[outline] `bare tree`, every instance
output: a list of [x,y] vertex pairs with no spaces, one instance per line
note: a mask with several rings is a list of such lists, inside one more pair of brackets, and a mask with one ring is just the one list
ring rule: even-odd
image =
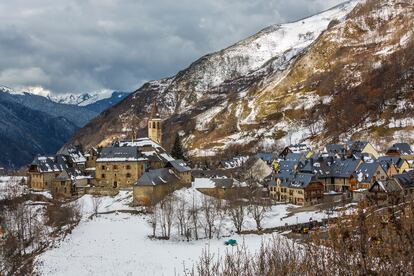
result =
[[214,231],[215,221],[218,214],[216,209],[215,206],[215,199],[205,196],[204,195],[201,208],[203,213],[203,223],[206,237],[210,239],[212,239]]
[[199,207],[197,202],[195,200],[194,195],[193,193],[193,198],[191,207],[190,208],[189,212],[193,226],[194,234],[195,239],[198,240],[199,236],[198,238],[199,217]]
[[186,213],[187,205],[185,200],[183,199],[179,199],[177,203],[177,208],[176,213],[177,221],[178,233],[182,236],[184,236],[184,225],[186,222]]
[[235,228],[237,233],[240,234],[242,230],[242,227],[244,223],[246,213],[245,206],[242,204],[244,203],[232,203],[228,209],[228,212]]
[[158,219],[158,209],[157,205],[152,205],[148,207],[148,210],[150,214],[150,218],[149,223],[152,229],[152,237],[155,238],[156,236],[157,225]]
[[92,206],[95,217],[96,216],[98,215],[99,209],[102,204],[102,198],[98,196],[93,196],[92,199]]
[[171,195],[167,195],[160,203],[160,225],[162,232],[163,238],[169,239],[170,238],[172,223],[173,225],[174,213],[174,203],[175,201],[173,196]]

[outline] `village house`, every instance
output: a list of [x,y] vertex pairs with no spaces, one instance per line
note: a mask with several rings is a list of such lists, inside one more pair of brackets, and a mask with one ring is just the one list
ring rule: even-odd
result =
[[246,183],[237,180],[233,178],[223,177],[219,177],[215,178],[195,178],[192,187],[196,189],[200,192],[207,195],[214,197],[223,199],[226,198],[232,199],[230,198],[242,197],[247,195],[248,188]]
[[270,196],[278,201],[290,203],[297,205],[307,206],[319,203],[323,197],[324,187],[322,183],[318,180],[314,174],[298,173],[289,173],[285,172],[278,175],[276,181],[270,181],[269,186]]
[[369,189],[373,185],[375,181],[379,180],[380,181],[384,181],[389,177],[379,162],[372,162],[370,163],[362,163],[355,172],[353,180],[356,180],[356,183],[351,181],[351,186],[350,190],[361,189]]
[[96,161],[98,157],[98,150],[92,147],[92,148],[88,150],[84,156],[86,160],[85,164],[86,170],[90,170],[91,169],[94,171],[96,167]]
[[107,147],[102,149],[99,156],[96,161],[96,184],[98,187],[113,188],[121,188],[132,187],[133,183],[143,175],[146,169],[148,159],[143,156],[137,147],[121,147]]
[[74,177],[70,175],[67,171],[62,171],[57,177],[52,180],[51,195],[52,193],[53,198],[70,198],[75,192]]
[[284,159],[290,153],[297,153],[304,152],[308,154],[313,152],[312,151],[312,150],[308,145],[304,144],[294,144],[296,145],[292,145],[285,147],[279,155],[279,158]]
[[369,190],[367,198],[371,203],[380,204],[386,203],[397,204],[406,199],[414,199],[414,176],[411,172],[409,173],[397,174],[385,181],[376,181]]
[[133,205],[151,205],[155,204],[161,200],[167,195],[171,193],[175,190],[185,186],[186,185],[180,177],[175,174],[171,168],[164,168],[158,169],[150,170],[144,173],[133,185]]
[[350,141],[347,143],[348,151],[348,156],[351,156],[355,154],[356,153],[365,153],[376,159],[379,157],[379,153],[378,152],[372,145],[372,144],[367,141]]
[[404,172],[409,170],[410,168],[408,161],[398,156],[382,156],[378,158],[378,161],[383,162],[387,162],[394,165],[396,168],[399,174],[404,173]]
[[409,144],[405,143],[398,143],[394,144],[387,150],[386,155],[389,156],[396,156],[400,157],[404,159],[408,159],[412,160],[414,157],[414,153]]
[[67,156],[61,155],[52,155],[50,156],[36,156],[32,163],[29,165],[28,174],[28,181],[30,189],[41,190],[51,190],[52,182],[55,178],[59,176],[62,172],[74,167],[73,163]]
[[69,145],[60,150],[57,154],[62,155],[69,157],[72,162],[76,167],[78,169],[82,171],[84,171],[86,167],[86,159],[81,151],[79,147],[73,145]]
[[165,167],[168,168],[172,169],[176,175],[180,178],[180,182],[187,186],[191,186],[192,178],[192,173],[191,175],[192,169],[188,167],[184,161],[179,159],[180,160],[174,160],[168,161],[168,162]]
[[318,176],[319,180],[323,183],[326,192],[334,191],[337,192],[346,192],[352,190],[352,188],[355,188],[356,182],[354,173],[355,173],[360,164],[362,164],[362,160],[351,159],[341,160],[343,159],[333,159],[332,162],[328,161],[328,166],[322,170],[319,170]]

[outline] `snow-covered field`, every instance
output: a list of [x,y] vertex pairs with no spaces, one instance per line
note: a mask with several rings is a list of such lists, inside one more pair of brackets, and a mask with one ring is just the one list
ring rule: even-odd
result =
[[[222,254],[227,250],[233,250],[223,245],[224,239],[202,240],[186,242],[152,240],[146,237],[152,231],[143,216],[133,216],[126,214],[111,214],[102,216],[90,221],[84,222],[73,231],[72,235],[57,247],[46,252],[38,258],[38,264],[37,271],[42,275],[175,275],[183,275],[184,265],[189,268],[196,262],[204,249],[209,247],[211,252],[216,252]],[[257,250],[263,240],[271,239],[271,235],[250,235],[242,237],[232,236],[240,242],[244,238],[246,246],[251,250]]]
[[[71,235],[38,257],[36,261],[36,271],[41,275],[183,275],[184,267],[191,268],[201,255],[204,249],[208,249],[215,254],[223,255],[228,250],[235,250],[235,248],[225,246],[224,241],[234,237],[240,244],[244,243],[250,252],[255,252],[260,248],[262,241],[266,242],[279,234],[253,235],[244,235],[240,236],[234,233],[232,223],[228,217],[223,221],[223,234],[227,237],[200,240],[187,242],[184,238],[176,234],[176,225],[171,229],[174,233],[170,240],[154,240],[147,237],[152,233],[148,215],[134,215],[118,212],[107,214],[102,214],[91,220],[87,218],[93,213],[92,204],[93,197],[88,194],[78,199],[83,214],[83,218],[78,227],[75,228]],[[286,218],[292,205],[283,204],[272,206],[263,222],[263,227],[272,227],[309,221],[309,219],[318,220],[328,216],[324,213],[319,212],[305,212]],[[132,191],[122,191],[115,197],[102,197],[102,204],[98,211],[103,212],[119,210],[131,210],[135,208],[129,206]],[[175,192],[176,196],[189,202],[194,199],[198,201],[205,196],[193,189],[183,189]],[[245,222],[243,229],[255,229],[255,224],[252,218],[248,217]]]

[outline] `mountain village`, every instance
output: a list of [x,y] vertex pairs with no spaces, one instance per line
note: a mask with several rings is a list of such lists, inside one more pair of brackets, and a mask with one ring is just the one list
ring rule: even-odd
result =
[[[184,275],[189,276],[242,275],[414,275],[414,31],[414,0],[347,0],[327,10],[313,8],[308,11],[321,11],[315,15],[271,25],[246,38],[224,48],[197,50],[190,33],[188,41],[169,28],[157,30],[157,34],[139,33],[137,40],[158,38],[173,33],[170,39],[178,49],[183,41],[190,46],[180,49],[188,59],[186,51],[204,55],[179,71],[168,63],[177,62],[161,46],[163,63],[158,64],[139,47],[114,64],[110,62],[109,53],[116,50],[122,37],[129,37],[124,49],[132,49],[130,30],[143,27],[100,20],[78,30],[86,44],[94,33],[115,37],[114,43],[103,43],[98,62],[87,61],[86,69],[69,68],[75,72],[68,83],[58,63],[53,66],[63,84],[57,85],[37,64],[30,66],[28,76],[39,71],[40,87],[3,83],[0,88],[0,275]],[[77,94],[66,86],[74,80],[81,87],[83,74],[94,83],[89,90],[100,84],[102,92]],[[150,61],[162,74],[145,76],[131,69],[148,70],[135,59],[133,68],[124,65],[132,57]],[[21,39],[23,52],[32,47],[50,45],[34,34]],[[107,80],[123,73],[132,84],[141,83],[124,93],[124,81]],[[8,73],[0,70],[0,82],[10,75],[20,82],[19,70],[11,68]],[[90,57],[92,50],[76,46],[76,57]],[[18,32],[14,30],[9,41],[19,41]],[[104,1],[106,6],[118,6],[117,1]],[[211,26],[203,18],[200,30]],[[165,8],[168,19],[178,16]],[[132,9],[127,13],[134,19],[139,18]],[[93,79],[94,74],[105,74],[101,78]],[[102,5],[95,1],[84,5]],[[65,64],[72,58],[63,56]],[[94,71],[90,76],[82,70]],[[83,63],[73,58],[73,64]],[[24,13],[27,18],[34,12]]]
[[261,196],[270,198],[274,202],[284,202],[302,206],[310,206],[342,199],[358,202],[362,200],[369,200],[377,204],[382,201],[387,201],[399,194],[412,197],[414,188],[414,175],[412,171],[414,160],[414,152],[407,143],[398,143],[393,145],[382,155],[367,141],[351,141],[341,144],[327,144],[320,153],[305,144],[290,145],[279,152],[259,152],[248,155],[233,156],[229,159],[219,161],[212,169],[199,166],[191,168],[184,160],[173,158],[162,146],[162,136],[163,122],[159,115],[156,104],[153,104],[151,116],[148,120],[148,137],[114,142],[110,147],[92,148],[84,153],[77,146],[70,146],[52,156],[37,156],[30,165],[28,170],[29,188],[38,191],[48,191],[56,198],[73,198],[84,194],[103,195],[116,195],[121,189],[133,189],[133,199],[131,204],[137,206],[141,205],[148,206],[158,203],[167,195],[178,189],[185,187],[192,187],[206,194],[221,198],[236,194],[241,198],[247,196],[249,190],[260,188]]

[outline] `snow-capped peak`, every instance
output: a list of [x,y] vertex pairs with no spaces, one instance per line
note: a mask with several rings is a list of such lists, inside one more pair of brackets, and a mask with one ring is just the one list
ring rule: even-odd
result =
[[12,88],[5,86],[0,86],[0,92],[7,93],[14,95],[23,95],[23,93],[21,92],[17,92],[12,89]]
[[48,98],[53,101],[58,103],[75,105],[82,106],[86,106],[94,103],[98,101],[112,97],[112,96],[114,92],[110,90],[103,90],[103,91],[92,93],[75,94],[53,95],[49,95]]

